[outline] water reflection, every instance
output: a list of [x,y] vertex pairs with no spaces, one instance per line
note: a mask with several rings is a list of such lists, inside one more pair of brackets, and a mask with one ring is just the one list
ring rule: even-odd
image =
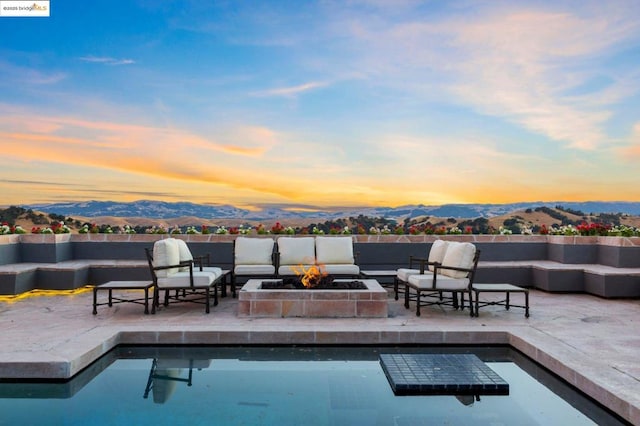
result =
[[[70,381],[39,383],[0,383],[0,409],[6,424],[53,424],[73,413],[79,425],[86,420],[96,425],[96,418],[107,423],[156,424],[193,419],[192,424],[208,424],[204,413],[215,412],[220,424],[336,424],[426,424],[430,423],[472,424],[625,424],[521,354],[508,348],[448,347],[131,347],[123,346],[115,349]],[[471,353],[477,355],[510,384],[512,396],[394,396],[379,363],[380,353]]]

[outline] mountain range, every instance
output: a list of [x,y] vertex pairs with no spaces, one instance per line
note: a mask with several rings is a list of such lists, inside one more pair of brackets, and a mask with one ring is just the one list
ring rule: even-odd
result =
[[132,202],[92,201],[23,205],[24,208],[71,217],[84,217],[89,218],[106,216],[117,217],[142,217],[156,219],[167,219],[188,216],[210,219],[240,219],[257,221],[312,218],[326,220],[359,216],[380,217],[391,219],[400,219],[427,216],[462,218],[488,218],[508,214],[515,211],[546,206],[552,208],[558,206],[568,209],[589,213],[622,213],[632,215],[640,215],[640,202],[600,202],[596,201],[576,202],[527,202],[504,204],[448,204],[435,206],[419,205],[409,205],[397,207],[356,207],[339,210],[307,210],[295,210],[279,207],[269,207],[258,210],[248,210],[229,205],[210,205],[185,202],[168,202],[145,200]]

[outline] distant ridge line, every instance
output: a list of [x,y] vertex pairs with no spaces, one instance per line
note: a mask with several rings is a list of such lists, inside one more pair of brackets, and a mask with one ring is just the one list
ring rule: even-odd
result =
[[640,215],[640,202],[615,201],[611,202],[594,201],[576,202],[543,202],[539,201],[502,204],[448,204],[436,206],[418,205],[410,205],[395,207],[352,207],[341,210],[327,209],[296,211],[279,207],[267,207],[257,211],[239,208],[231,205],[209,205],[186,202],[169,202],[145,200],[131,202],[93,201],[22,205],[23,208],[72,217],[79,216],[88,218],[105,216],[118,217],[144,217],[152,219],[169,219],[187,216],[215,219],[271,220],[286,219],[302,219],[309,218],[326,220],[359,216],[380,217],[391,219],[400,219],[427,216],[461,218],[488,218],[508,214],[518,210],[541,207],[554,208],[558,206],[587,214],[618,213],[633,215]]

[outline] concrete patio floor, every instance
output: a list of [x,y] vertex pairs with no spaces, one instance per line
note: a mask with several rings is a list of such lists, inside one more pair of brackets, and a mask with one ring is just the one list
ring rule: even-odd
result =
[[[531,318],[525,318],[522,309],[514,308],[508,311],[498,305],[481,308],[479,318],[470,318],[467,311],[455,311],[445,307],[425,307],[420,318],[389,295],[389,317],[380,319],[269,318],[261,319],[236,317],[237,299],[225,298],[207,316],[202,305],[182,304],[163,307],[154,315],[144,315],[142,305],[128,304],[98,307],[98,315],[92,315],[92,295],[91,291],[71,296],[37,296],[11,302],[0,302],[0,378],[69,378],[118,344],[386,344],[508,344],[532,358],[633,424],[640,424],[640,301],[603,299],[585,294],[554,294],[530,290]],[[511,303],[521,303],[521,295],[514,294]],[[491,294],[481,298],[491,300]]]

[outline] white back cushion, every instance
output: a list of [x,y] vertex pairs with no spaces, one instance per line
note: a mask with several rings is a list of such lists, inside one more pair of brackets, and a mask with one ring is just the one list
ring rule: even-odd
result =
[[[449,266],[470,269],[472,268],[476,249],[474,245],[470,243],[464,243],[450,242],[447,248],[442,264],[445,266]],[[468,276],[468,272],[443,269],[441,271],[442,275],[448,276],[454,278],[464,278]]]
[[[155,267],[177,265],[180,261],[180,254],[178,245],[175,239],[171,238],[160,240],[154,243],[153,252],[153,263]],[[156,271],[156,276],[159,278],[164,278],[172,275],[178,272],[179,268],[172,268],[170,269],[165,269]]]
[[180,262],[187,261],[193,261],[193,257],[185,241],[184,241],[180,239],[174,239],[172,238],[178,246],[179,250]]
[[[428,258],[428,262],[436,262],[442,264],[448,247],[450,242],[438,239],[434,241],[430,250]],[[435,268],[431,265],[427,268],[433,272]]]
[[[190,261],[189,262],[193,261],[193,257],[185,241],[178,239],[173,239],[175,242],[179,250],[180,262]],[[189,271],[189,266],[184,266],[180,268],[180,271]]]
[[272,255],[274,243],[274,240],[270,238],[256,238],[238,237],[235,241],[235,250],[234,259],[235,265],[272,265]]
[[278,240],[278,250],[280,254],[280,265],[286,265],[315,264],[315,246],[313,237],[280,237]]
[[316,251],[317,263],[326,265],[331,264],[354,264],[353,241],[351,237],[316,237]]

